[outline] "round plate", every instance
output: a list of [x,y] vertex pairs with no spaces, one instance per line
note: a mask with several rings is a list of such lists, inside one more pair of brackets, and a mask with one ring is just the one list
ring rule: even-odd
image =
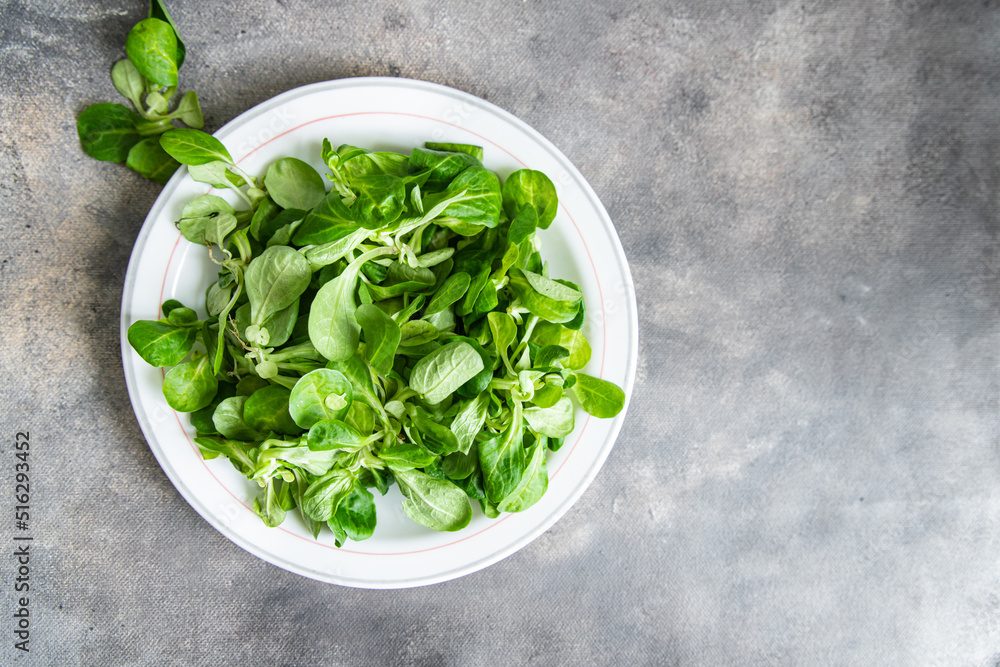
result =
[[[403,513],[398,488],[377,499],[378,524],[373,538],[336,547],[328,530],[314,540],[292,511],[279,528],[266,528],[251,508],[259,487],[238,473],[225,458],[203,461],[193,440],[189,418],[168,408],[161,391],[163,371],[149,366],[127,345],[126,329],[134,320],[159,318],[159,305],[170,297],[204,312],[204,290],[218,273],[204,248],[185,241],[174,225],[186,201],[205,193],[208,186],[191,181],[183,167],[172,177],[153,206],[139,234],[128,267],[122,305],[121,340],[126,381],[136,416],[157,460],[183,497],[213,526],[238,545],[277,566],[322,581],[363,588],[402,588],[442,582],[479,570],[515,552],[543,533],[570,508],[597,474],[618,436],[625,414],[603,421],[578,410],[576,428],[559,451],[548,455],[550,483],[545,497],[525,512],[488,519],[476,509],[471,525],[455,533],[438,533],[411,522]],[[630,395],[637,366],[638,328],[634,288],[622,247],[609,217],[590,186],[568,159],[540,134],[510,114],[478,98],[444,86],[406,79],[356,78],[313,84],[284,93],[242,114],[216,133],[243,170],[262,175],[270,162],[282,156],[298,156],[325,174],[320,155],[321,140],[405,153],[429,140],[483,145],[486,165],[504,178],[521,167],[544,171],[556,185],[560,203],[557,218],[549,229],[539,233],[543,258],[549,262],[552,276],[571,280],[581,285],[588,311],[584,332],[594,351],[586,372],[618,384]],[[216,192],[236,205],[234,195]]]

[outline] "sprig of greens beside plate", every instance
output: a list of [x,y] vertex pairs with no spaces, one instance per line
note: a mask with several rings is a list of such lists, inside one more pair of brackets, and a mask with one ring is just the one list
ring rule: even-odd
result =
[[191,128],[202,129],[204,121],[197,93],[189,90],[174,104],[179,82],[178,73],[185,60],[186,48],[162,0],[151,0],[147,17],[135,25],[126,36],[126,57],[114,63],[110,75],[115,89],[131,104],[131,108],[119,103],[99,103],[88,106],[78,117],[77,129],[82,148],[87,155],[102,161],[121,162],[143,176],[164,185],[180,165],[161,147],[159,136],[175,128],[174,121],[178,121]]

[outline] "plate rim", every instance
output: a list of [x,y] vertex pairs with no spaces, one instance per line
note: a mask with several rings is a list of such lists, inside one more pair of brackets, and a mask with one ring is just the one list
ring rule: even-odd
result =
[[251,554],[275,566],[315,580],[354,588],[375,589],[397,589],[417,587],[453,580],[488,567],[522,549],[548,530],[576,504],[597,476],[618,439],[631,401],[637,369],[638,353],[638,312],[633,277],[616,228],[607,211],[587,180],[575,165],[549,140],[523,120],[489,101],[446,85],[414,79],[390,77],[356,77],[310,83],[278,94],[244,111],[218,129],[212,136],[222,136],[268,112],[294,100],[317,92],[374,85],[408,88],[432,92],[483,108],[517,127],[541,146],[566,168],[600,218],[613,242],[610,248],[621,268],[629,332],[625,374],[625,403],[586,473],[578,478],[574,489],[541,521],[519,538],[484,556],[431,576],[423,575],[403,580],[358,579],[316,570],[267,551],[220,521],[201,501],[176,469],[159,450],[158,440],[149,436],[156,431],[143,412],[135,408],[139,404],[138,387],[133,387],[134,363],[126,335],[129,324],[125,317],[137,283],[139,255],[136,250],[144,247],[158,218],[187,174],[186,167],[178,169],[161,191],[144,220],[132,248],[123,288],[120,315],[121,352],[126,383],[132,409],[148,446],[174,488],[198,514],[225,537]]

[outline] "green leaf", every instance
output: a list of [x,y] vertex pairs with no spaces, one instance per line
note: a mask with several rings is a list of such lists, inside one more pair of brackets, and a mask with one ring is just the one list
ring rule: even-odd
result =
[[365,350],[368,362],[374,371],[380,375],[386,375],[392,367],[397,347],[401,338],[401,330],[394,320],[388,316],[379,307],[369,304],[363,304],[357,309],[356,317],[363,332],[365,343]]
[[297,435],[303,431],[292,418],[289,411],[290,389],[276,385],[268,385],[257,390],[248,398],[244,406],[243,413],[244,420],[252,428],[262,433],[275,432],[290,435]]
[[585,411],[596,417],[603,418],[615,417],[624,408],[625,395],[623,390],[613,383],[581,373],[576,373],[571,376],[576,379],[571,389]]
[[142,120],[139,116],[123,105],[106,103],[90,105],[79,116],[77,126],[78,135],[84,152],[90,157],[104,161],[121,162],[126,160],[130,151],[142,138],[136,129],[136,124]]
[[[201,339],[204,344],[207,355],[212,361],[212,372],[218,375],[222,360],[222,353],[226,348],[226,343],[224,339],[220,342],[218,330],[213,330],[207,321],[202,324],[201,331]],[[236,285],[233,290],[233,295],[219,314],[221,321],[225,322],[230,310],[232,310],[232,304],[239,298],[240,290],[239,285]]]
[[405,206],[405,187],[402,180],[396,176],[385,174],[373,174],[354,178],[350,183],[351,190],[356,194],[356,199],[351,208],[352,214],[358,225],[371,230],[379,229],[393,223],[402,213]]
[[[231,205],[223,199],[215,195],[206,194],[196,198],[187,203],[183,209],[180,218],[176,224],[181,232],[188,241],[200,245],[205,243],[206,227],[211,218],[224,214],[235,215],[235,211]],[[218,311],[209,313],[215,315]]]
[[244,396],[233,396],[220,402],[213,414],[213,422],[218,432],[228,439],[246,441],[264,440],[265,435],[248,424],[244,415],[244,408],[250,397]]
[[156,18],[147,18],[136,24],[129,33],[126,42],[126,54],[135,67],[146,79],[162,86],[171,87],[178,86],[178,46],[176,34],[170,24]]
[[563,328],[561,331],[558,345],[570,352],[568,358],[563,362],[563,366],[568,369],[576,370],[584,368],[590,360],[592,352],[589,344],[581,331]]
[[508,242],[518,246],[535,234],[538,223],[538,215],[534,208],[526,205],[511,221],[508,233]]
[[516,337],[517,326],[512,316],[504,312],[497,311],[495,312],[489,312],[487,318],[492,333],[494,349],[496,350],[498,358],[502,359],[506,367],[511,368],[511,365],[508,359],[508,348],[514,341]]
[[470,318],[475,319],[486,313],[493,311],[498,305],[498,293],[495,287],[488,282],[480,293],[470,314]]
[[360,177],[379,174],[401,177],[407,174],[408,156],[397,153],[384,151],[369,151],[362,149],[355,149],[346,145],[339,147],[338,152],[353,149],[360,152],[354,154],[349,157],[341,156],[341,163],[348,182],[352,182]]
[[[356,230],[337,240],[311,247],[305,251],[305,255],[310,264],[317,267],[330,266],[346,256],[361,244],[368,236],[368,230],[356,228]],[[299,229],[307,223],[304,219]]]
[[457,321],[455,316],[453,307],[449,307],[444,310],[433,314],[427,315],[425,321],[436,329],[442,334],[453,333],[457,325]]
[[112,82],[117,91],[131,102],[136,110],[141,110],[141,99],[146,87],[142,76],[131,62],[127,59],[121,59],[114,64],[111,73]]
[[434,221],[458,233],[464,235],[473,235],[479,232],[482,227],[492,228],[498,226],[501,209],[501,191],[499,181],[494,173],[482,167],[473,166],[464,170],[450,183],[445,191],[436,195],[430,195],[425,198],[425,206],[432,206],[445,199],[455,198]]
[[446,455],[459,450],[459,444],[456,436],[449,428],[435,422],[426,411],[419,407],[411,404],[407,406],[407,412],[411,419],[412,426],[420,432],[420,440],[426,448],[438,455]]
[[197,94],[193,91],[187,91],[182,97],[173,113],[180,121],[192,128],[197,129],[201,129],[204,125],[204,120]]
[[502,193],[503,207],[509,218],[513,219],[517,218],[522,210],[527,207],[533,208],[537,216],[537,228],[547,229],[555,218],[558,207],[558,200],[554,184],[543,172],[526,169],[522,169],[511,174],[504,183]]
[[[424,345],[436,339],[440,333],[435,326],[423,319],[406,321],[401,327],[401,339],[399,345],[400,347],[409,348]],[[401,350],[400,353],[406,354],[409,350]]]
[[289,411],[296,424],[305,429],[311,428],[318,421],[330,419],[343,419],[347,414],[354,397],[353,385],[343,373],[329,369],[317,369],[308,373],[298,380],[292,389],[289,401]]
[[236,229],[238,223],[234,214],[226,213],[221,213],[211,217],[206,220],[204,230],[204,241],[224,248],[227,236]]
[[534,272],[513,268],[509,270],[510,286],[521,303],[534,315],[544,320],[558,323],[571,321],[576,315],[582,303],[583,295],[578,291]]
[[149,112],[156,114],[164,114],[169,106],[169,101],[163,94],[154,91],[147,94],[145,102]]
[[423,188],[431,192],[444,188],[450,183],[462,172],[470,166],[482,167],[482,160],[467,153],[443,150],[414,148],[409,159],[409,169],[414,172],[423,172],[427,174]]
[[455,415],[450,426],[458,441],[458,451],[465,453],[469,452],[475,440],[475,436],[482,431],[487,414],[490,394],[484,391],[473,399],[466,401]]
[[214,161],[199,165],[188,165],[188,173],[194,181],[208,184],[215,188],[222,189],[240,187],[233,182],[232,175],[227,169],[227,163],[220,161]]
[[[327,365],[327,369],[339,371],[350,382],[353,392],[353,397],[355,401],[367,406],[377,413],[382,420],[387,419],[382,403],[374,385],[371,371],[367,363],[358,353],[345,360],[339,361],[330,361]],[[353,404],[347,419],[357,422],[355,418],[363,415],[367,421],[375,418],[364,411],[359,415]],[[367,430],[371,431],[374,426],[374,421]]]
[[307,442],[308,448],[313,451],[325,451],[337,449],[343,449],[355,451],[363,444],[363,438],[357,431],[347,424],[337,419],[324,419],[313,424],[309,430]]
[[562,325],[543,321],[539,321],[533,331],[528,341],[540,347],[548,345],[559,345],[564,328]]
[[[359,225],[352,210],[345,205],[340,194],[337,190],[331,190],[323,200],[310,211],[293,237],[293,242],[298,246],[328,244],[344,238],[359,230]],[[333,259],[322,264],[332,263],[337,259]]]
[[263,494],[263,503],[259,497],[254,499],[253,508],[254,512],[263,522],[267,526],[273,528],[279,526],[284,520],[286,515],[286,511],[281,502],[278,489],[283,488],[284,483],[280,478],[267,480]]
[[174,307],[164,311],[169,323],[174,326],[190,327],[199,325],[197,314],[195,310],[182,306]]
[[545,446],[546,438],[541,438],[533,447],[527,461],[524,473],[519,483],[510,494],[497,504],[497,509],[502,512],[520,512],[534,505],[546,492],[548,484],[548,475],[546,465]]
[[213,371],[211,361],[206,355],[197,359],[179,364],[165,374],[163,386],[163,392],[168,405],[179,412],[193,412],[207,406],[213,399],[218,389],[218,382]]
[[271,246],[251,261],[245,272],[245,287],[251,306],[251,325],[259,328],[252,333],[248,327],[247,334],[251,341],[261,345],[268,345],[270,341],[267,330],[260,327],[266,319],[292,305],[308,288],[312,275],[309,263],[301,253],[288,246]]
[[558,438],[570,435],[575,427],[573,402],[567,397],[563,395],[553,406],[545,408],[533,407],[524,409],[524,418],[530,428],[541,435]]
[[540,348],[535,348],[532,345],[532,368],[537,369],[550,369],[557,370],[561,368],[563,363],[569,359],[570,352],[567,348],[557,345],[548,345]]
[[[301,221],[308,213],[301,209],[289,209],[279,210],[270,220],[262,221],[257,231],[260,236],[260,240],[270,247],[274,245],[289,245],[292,236],[301,223]],[[270,198],[266,198],[259,209],[264,207],[264,202],[270,202]],[[270,204],[276,208],[276,204]]]
[[464,342],[473,348],[480,357],[483,364],[482,370],[461,386],[455,392],[460,396],[467,398],[473,398],[479,395],[486,389],[493,378],[493,359],[485,349],[474,339],[462,336],[448,336],[439,340],[443,345],[458,341]]
[[161,312],[164,317],[168,317],[170,312],[175,309],[180,308],[184,308],[184,305],[179,301],[175,299],[168,299],[161,304]]
[[317,350],[330,361],[340,361],[350,358],[357,348],[360,338],[360,327],[356,318],[357,305],[355,296],[358,272],[365,261],[391,250],[385,247],[362,255],[350,263],[340,275],[321,287],[313,301],[309,316],[309,336]]
[[471,276],[470,284],[462,301],[456,307],[456,314],[465,316],[471,313],[479,296],[489,279],[492,261],[495,255],[495,251],[479,249],[465,252],[460,255],[456,255],[455,272],[464,272]]
[[148,137],[138,142],[130,149],[126,161],[126,165],[143,176],[160,184],[164,185],[179,167],[179,163],[164,151],[155,137]]
[[362,541],[371,537],[376,526],[376,508],[372,494],[363,486],[356,483],[352,493],[342,500],[330,521],[331,524],[335,524],[349,539],[356,541]]
[[156,321],[146,320],[135,321],[127,330],[127,339],[135,351],[150,365],[160,367],[167,367],[174,366],[182,361],[190,352],[197,338],[197,329],[191,328],[182,328]]
[[385,463],[394,471],[422,468],[431,464],[437,459],[437,455],[415,443],[395,440],[388,446],[383,446],[377,455]]
[[483,370],[483,362],[476,350],[466,342],[456,341],[435,350],[416,363],[410,377],[410,387],[422,395],[428,403],[437,403],[449,396],[463,384]]
[[474,449],[466,453],[458,451],[449,454],[443,457],[441,461],[441,469],[449,479],[456,481],[465,479],[474,473],[478,467],[478,450]]
[[435,267],[442,264],[448,260],[454,255],[455,250],[452,246],[439,249],[427,252],[417,257],[419,267],[428,268]]
[[314,538],[318,538],[320,532],[322,527],[322,522],[315,521],[306,515],[303,505],[304,494],[308,487],[309,481],[307,477],[301,470],[293,469],[294,479],[294,494],[303,522]]
[[363,391],[355,389],[355,393],[359,400],[352,403],[344,422],[360,433],[369,434],[375,430],[375,416],[373,411],[366,403],[366,398]]
[[303,495],[302,502],[302,510],[311,519],[322,522],[329,521],[334,515],[341,502],[353,491],[355,481],[354,477],[348,470],[335,468],[309,485]]
[[479,444],[480,465],[483,473],[485,489],[489,500],[495,504],[499,503],[514,491],[523,478],[526,465],[524,449],[522,445],[523,423],[521,403],[514,401],[514,408],[509,422],[504,431]]
[[433,477],[417,470],[401,470],[394,473],[404,497],[403,509],[407,516],[415,522],[435,530],[454,532],[467,526],[472,519],[472,507],[465,493],[451,482]]
[[[231,232],[225,239],[226,249],[237,257],[236,262],[248,262],[252,259],[255,248],[251,246],[251,241],[248,227],[242,227]],[[246,221],[248,211],[240,211],[240,217],[236,219],[239,223],[240,218]]]
[[479,465],[478,456],[478,447],[473,447],[468,456],[473,457],[474,469],[471,474],[463,478],[452,478],[456,485],[464,491],[470,499],[485,501],[486,497],[483,480],[482,472]]
[[186,52],[186,48],[173,21],[161,0],[151,0],[149,12],[148,16],[166,22],[173,29],[177,44],[177,67],[179,70],[185,60]]
[[436,277],[430,269],[420,267],[414,268],[406,264],[397,261],[390,264],[387,277],[383,285],[370,284],[366,286],[375,300],[382,300],[409,293],[425,291],[433,287],[436,282]]
[[165,151],[182,164],[189,165],[203,165],[218,161],[233,165],[233,160],[223,144],[216,138],[202,131],[188,128],[172,129],[160,136],[160,142]]
[[425,148],[436,151],[465,153],[475,158],[481,162],[484,158],[484,152],[482,146],[460,143],[425,142]]
[[264,180],[264,184],[270,197],[282,208],[309,210],[321,203],[327,195],[322,177],[307,163],[296,158],[287,157],[275,161],[268,167]]
[[[258,326],[258,330],[254,332],[260,339],[262,330],[266,332],[267,345],[273,347],[284,345],[292,335],[298,321],[300,300],[296,299],[290,306],[270,315]],[[245,327],[252,325],[249,303],[240,308],[245,307]],[[241,332],[242,336],[246,336],[246,328],[242,328]]]
[[309,335],[317,350],[327,358],[333,360],[340,360],[351,357],[357,348],[360,337],[360,327],[357,322],[355,296],[357,276],[357,268],[352,271],[347,271],[324,285],[317,294],[313,302],[309,317]]
[[536,406],[542,408],[548,408],[553,406],[563,397],[564,393],[562,386],[547,381],[543,386],[535,390],[531,403]]
[[241,473],[248,476],[254,473],[255,463],[247,451],[247,445],[241,442],[214,436],[198,436],[193,439],[201,452],[204,459],[208,460],[221,455],[226,456],[237,470]]
[[369,489],[374,488],[383,496],[388,492],[389,485],[394,481],[393,473],[387,468],[368,468],[362,467],[358,476],[358,483]]
[[265,196],[259,203],[252,217],[249,230],[252,237],[261,243],[265,243],[274,233],[278,229],[286,223],[272,224],[282,210],[269,196]]
[[340,456],[340,452],[333,450],[317,452],[311,450],[306,446],[300,445],[289,447],[273,447],[260,451],[257,457],[257,472],[265,470],[270,466],[280,465],[292,468],[299,468],[313,475],[324,475],[334,466]]
[[469,287],[471,279],[468,273],[462,272],[456,272],[449,276],[441,286],[435,292],[431,298],[424,312],[425,316],[443,311],[461,299],[465,294]]
[[269,382],[257,376],[249,375],[240,379],[236,386],[235,391],[232,395],[252,396],[257,391],[265,387],[270,386]]
[[[581,330],[586,316],[585,300],[581,300],[579,304],[579,309],[573,319],[567,322],[563,323],[564,327],[571,330]],[[582,293],[580,287],[574,282],[562,279],[555,279],[555,282]]]

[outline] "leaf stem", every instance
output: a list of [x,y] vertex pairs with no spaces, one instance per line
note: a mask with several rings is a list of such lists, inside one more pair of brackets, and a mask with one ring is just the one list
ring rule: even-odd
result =
[[277,362],[283,361],[295,358],[302,358],[320,361],[324,359],[315,348],[311,341],[307,341],[284,349],[279,352],[268,355],[268,359]]
[[169,130],[174,129],[169,117],[157,119],[150,119],[149,122],[140,123],[136,125],[136,130],[141,137],[153,136],[163,134]]
[[528,318],[524,334],[520,343],[512,356],[515,360],[520,358],[520,357],[528,343],[528,341],[533,332],[533,330],[539,321],[539,317],[533,315]]

